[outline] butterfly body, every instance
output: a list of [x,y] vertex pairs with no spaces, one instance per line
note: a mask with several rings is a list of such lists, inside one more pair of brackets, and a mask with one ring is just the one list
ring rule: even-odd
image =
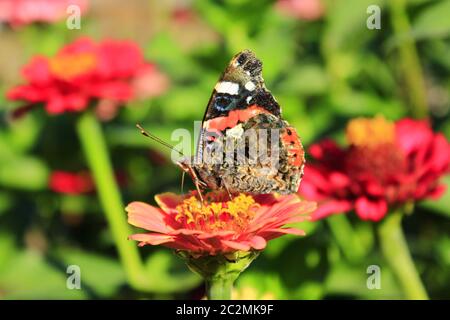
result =
[[192,177],[197,188],[226,189],[231,193],[243,192],[257,194],[263,194],[275,192],[286,194],[297,192],[303,173],[303,169],[305,161],[303,148],[295,129],[282,119],[280,106],[270,92],[266,89],[262,75],[262,64],[251,51],[245,50],[236,55],[231,61],[220,79],[215,86],[204,116],[196,154],[193,158],[191,163],[181,162],[180,166]]

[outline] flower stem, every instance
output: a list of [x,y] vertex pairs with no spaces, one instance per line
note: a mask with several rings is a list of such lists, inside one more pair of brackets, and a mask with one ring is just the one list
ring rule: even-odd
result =
[[401,68],[404,75],[403,77],[405,82],[407,91],[409,95],[409,102],[411,106],[411,112],[413,117],[418,118],[428,118],[428,113],[427,100],[424,80],[420,61],[414,41],[410,35],[411,33],[411,26],[406,11],[406,0],[389,0],[391,15],[391,20],[396,37],[399,39],[399,59]]
[[230,300],[234,281],[236,279],[224,278],[215,278],[211,279],[206,279],[206,293],[208,300]]
[[401,285],[407,299],[416,300],[424,300],[428,299],[427,293],[422,283],[413,261],[406,241],[402,230],[401,223],[403,215],[402,212],[392,212],[394,213],[389,213],[381,223],[378,230],[380,239],[381,249],[385,258],[390,266]]
[[131,286],[137,289],[144,289],[146,279],[142,262],[137,248],[133,243],[128,241],[127,238],[132,232],[127,222],[121,197],[115,178],[107,147],[101,127],[95,116],[89,111],[82,114],[78,120],[77,125],[77,131],[86,158],[95,181],[99,198],[104,211],[122,264],[125,270],[127,278]]
[[347,217],[343,214],[338,214],[330,217],[326,220],[335,239],[340,249],[348,260],[353,262],[361,260],[364,255],[364,249],[361,244],[354,230]]
[[234,281],[238,278],[240,274],[244,271],[259,254],[259,251],[238,251],[230,253],[210,256],[206,255],[206,256],[195,257],[190,255],[189,252],[177,251],[176,254],[185,260],[190,270],[200,275],[205,279],[206,285],[206,295],[209,300],[230,300]]

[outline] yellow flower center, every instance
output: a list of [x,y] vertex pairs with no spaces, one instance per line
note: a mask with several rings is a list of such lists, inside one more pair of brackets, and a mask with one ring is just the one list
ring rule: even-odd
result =
[[244,229],[253,218],[256,210],[259,206],[251,196],[244,194],[240,194],[229,200],[227,194],[220,192],[211,192],[205,195],[205,201],[202,206],[200,201],[197,197],[193,196],[187,198],[175,208],[178,212],[175,218],[178,222],[185,224],[186,228],[197,230],[203,230],[208,232],[215,231],[223,231],[227,230],[234,231],[239,231]]
[[347,138],[350,146],[345,159],[346,170],[353,179],[370,176],[376,179],[382,186],[391,181],[398,174],[406,169],[406,160],[404,155],[397,146],[395,140],[395,124],[380,116],[371,119],[365,118],[358,118],[349,122],[346,132]]
[[379,145],[395,143],[395,124],[387,120],[382,116],[378,116],[370,119],[366,118],[358,118],[350,121],[347,126],[346,133],[347,139],[350,144],[357,147],[374,147]]
[[79,53],[75,54],[68,54],[60,55],[49,60],[50,65],[50,69],[53,74],[63,79],[68,80],[85,73],[91,70],[95,67],[96,63],[96,58],[93,54],[89,53]]

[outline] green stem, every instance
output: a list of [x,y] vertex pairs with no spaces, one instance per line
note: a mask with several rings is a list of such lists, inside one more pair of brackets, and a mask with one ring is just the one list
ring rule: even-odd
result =
[[388,214],[380,224],[378,229],[379,233],[381,249],[384,256],[394,273],[403,289],[407,299],[418,300],[424,300],[428,299],[427,293],[422,283],[419,275],[416,269],[410,253],[402,230],[401,223],[403,215],[401,212],[393,212]]
[[344,214],[339,214],[330,217],[326,220],[335,239],[339,247],[345,256],[349,261],[357,261],[361,259],[364,255],[364,249],[361,244],[350,223],[347,218]]
[[244,271],[259,254],[259,251],[252,251],[244,252],[238,251],[222,255],[206,256],[196,257],[192,256],[187,252],[180,251],[176,253],[185,260],[190,270],[202,276],[206,282],[206,292],[208,300],[230,300],[234,281],[238,278],[240,274]]
[[99,198],[107,219],[121,262],[124,267],[127,278],[131,286],[137,289],[145,290],[148,280],[145,276],[144,269],[137,247],[135,244],[126,239],[132,233],[131,229],[127,223],[126,216],[118,187],[116,182],[107,147],[101,127],[95,116],[90,112],[85,112],[79,118],[77,124],[77,131],[86,158],[95,181]]
[[212,279],[206,279],[206,292],[208,300],[230,300],[234,281],[234,278],[216,278]]
[[411,106],[411,112],[413,117],[418,118],[428,118],[428,110],[425,83],[419,58],[414,41],[409,35],[411,32],[411,26],[406,11],[406,0],[390,0],[391,22],[396,36],[399,40],[399,58],[408,95],[409,95],[409,102]]

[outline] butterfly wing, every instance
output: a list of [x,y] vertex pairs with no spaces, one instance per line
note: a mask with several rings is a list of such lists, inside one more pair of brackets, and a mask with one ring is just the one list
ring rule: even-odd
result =
[[279,105],[270,92],[266,89],[262,74],[262,63],[251,50],[244,50],[233,57],[214,88],[205,111],[202,122],[202,126],[196,149],[196,159],[201,162],[205,140],[205,131],[214,127],[225,128],[234,126],[236,115],[240,119],[247,118],[253,114],[263,111],[271,113],[279,118],[281,111]]
[[[262,74],[262,63],[251,51],[245,50],[234,56],[215,86],[204,115],[201,132],[197,146],[196,161],[194,167],[202,181],[212,189],[225,188],[232,192],[267,193],[273,192],[292,193],[297,191],[303,171],[304,161],[304,153],[303,148],[294,128],[290,127],[286,121],[282,120],[280,106],[270,92],[266,89]],[[263,162],[261,158],[255,159],[255,163],[224,162],[225,152],[222,140],[216,139],[219,136],[226,139],[230,138],[235,143],[245,146],[246,153],[255,148],[255,144],[246,140],[245,133],[258,129],[277,130],[276,146],[279,150],[279,161],[275,166],[271,163]]]

